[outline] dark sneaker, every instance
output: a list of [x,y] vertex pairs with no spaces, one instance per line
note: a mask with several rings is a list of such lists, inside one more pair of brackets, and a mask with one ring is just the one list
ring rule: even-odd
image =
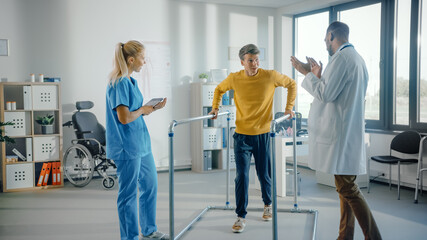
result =
[[155,231],[157,232],[154,232],[147,236],[142,236],[142,239],[145,240],[151,240],[155,239],[162,240],[170,240],[169,235],[163,233],[159,231]]

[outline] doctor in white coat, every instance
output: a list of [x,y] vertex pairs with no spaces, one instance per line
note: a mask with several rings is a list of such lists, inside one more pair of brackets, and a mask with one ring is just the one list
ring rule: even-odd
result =
[[366,239],[381,239],[380,233],[370,210],[358,186],[355,182],[357,175],[366,174],[366,159],[364,137],[364,102],[368,81],[368,75],[365,63],[352,44],[348,43],[349,31],[348,26],[341,22],[334,22],[328,27],[325,39],[327,50],[331,58],[322,75],[322,63],[318,64],[313,58],[307,58],[308,63],[303,63],[294,57],[290,57],[294,67],[305,76],[302,85],[314,98],[310,110],[308,119],[309,145],[309,166],[314,170],[334,175],[337,192],[339,192],[341,213],[338,239],[353,239],[355,218],[356,217]]

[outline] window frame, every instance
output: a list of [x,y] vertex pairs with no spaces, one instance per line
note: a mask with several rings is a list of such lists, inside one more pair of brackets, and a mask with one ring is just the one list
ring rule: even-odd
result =
[[[380,51],[380,87],[379,120],[366,120],[366,128],[370,129],[387,131],[416,130],[422,132],[427,130],[427,123],[418,122],[418,107],[420,103],[418,100],[418,91],[420,83],[420,64],[421,58],[419,40],[418,36],[421,31],[421,9],[422,0],[411,0],[411,27],[410,32],[409,87],[409,125],[403,125],[393,123],[394,115],[394,80],[395,60],[394,37],[396,23],[395,20],[395,0],[362,0],[338,5],[293,15],[293,55],[295,55],[296,37],[296,24],[297,18],[315,14],[322,12],[329,11],[329,19],[330,23],[338,19],[338,13],[341,11],[349,10],[374,4],[381,3],[381,24]],[[307,122],[305,117],[302,122]],[[294,70],[293,77],[296,77]],[[427,4],[427,0],[425,0],[424,4]]]

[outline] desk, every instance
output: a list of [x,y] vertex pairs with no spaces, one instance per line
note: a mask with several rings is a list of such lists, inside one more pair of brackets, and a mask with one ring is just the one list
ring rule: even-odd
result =
[[[275,145],[276,150],[275,154],[276,160],[276,187],[278,196],[284,197],[290,193],[293,194],[291,190],[287,192],[286,186],[291,186],[292,189],[294,185],[286,182],[287,178],[286,179],[287,174],[286,163],[293,163],[293,141],[292,137],[277,136],[275,140]],[[297,156],[297,164],[303,166],[308,166],[308,136],[296,137],[297,146],[296,150]],[[256,171],[253,171],[253,176],[252,176],[255,180],[255,189],[260,190],[260,185],[258,179],[256,175]],[[291,174],[287,176],[292,176]]]

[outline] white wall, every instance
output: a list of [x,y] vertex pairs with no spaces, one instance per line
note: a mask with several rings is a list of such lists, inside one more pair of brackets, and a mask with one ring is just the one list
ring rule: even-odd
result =
[[[268,29],[268,16],[275,16],[276,10],[268,8],[241,7],[228,5],[204,4],[163,0],[125,0],[121,1],[109,0],[33,0],[0,0],[0,38],[10,39],[10,57],[0,57],[0,77],[6,77],[11,81],[20,82],[28,80],[30,72],[52,77],[61,77],[62,95],[63,121],[70,120],[76,101],[89,100],[94,102],[95,106],[92,110],[100,122],[105,125],[105,92],[108,74],[111,69],[114,47],[117,42],[133,39],[158,42],[169,42],[171,50],[172,94],[166,108],[147,117],[146,121],[152,137],[154,155],[159,166],[166,166],[168,161],[167,126],[172,119],[190,118],[190,83],[200,73],[215,68],[225,68],[236,71],[241,69],[239,60],[228,60],[228,47],[240,47],[248,43],[254,43],[266,50],[266,55],[271,44]],[[190,129],[188,125],[176,128],[175,141],[175,160],[178,165],[187,165],[191,164],[190,145]],[[74,134],[71,129],[64,128],[64,150],[69,146]],[[261,63],[261,67],[268,68],[270,55]]]
[[[10,39],[10,57],[0,57],[0,77],[6,77],[11,81],[21,82],[28,79],[30,73],[42,73],[46,76],[61,77],[63,121],[70,120],[76,101],[89,100],[94,102],[95,106],[92,110],[100,122],[105,126],[105,91],[107,83],[107,76],[112,66],[114,46],[117,42],[133,39],[148,41],[170,42],[169,1],[165,0],[150,1],[146,0],[107,1],[87,0],[38,0],[34,1],[18,0],[0,0],[0,38]],[[156,113],[146,118],[151,135],[155,138],[160,131],[167,139],[167,125],[170,119],[158,119],[163,113]],[[156,158],[162,164],[167,161],[167,145],[163,146],[153,146],[153,151]],[[74,134],[71,129],[64,128],[64,150],[69,146]],[[160,122],[165,122],[164,126],[154,127],[154,122]],[[172,104],[163,111],[171,113]]]

